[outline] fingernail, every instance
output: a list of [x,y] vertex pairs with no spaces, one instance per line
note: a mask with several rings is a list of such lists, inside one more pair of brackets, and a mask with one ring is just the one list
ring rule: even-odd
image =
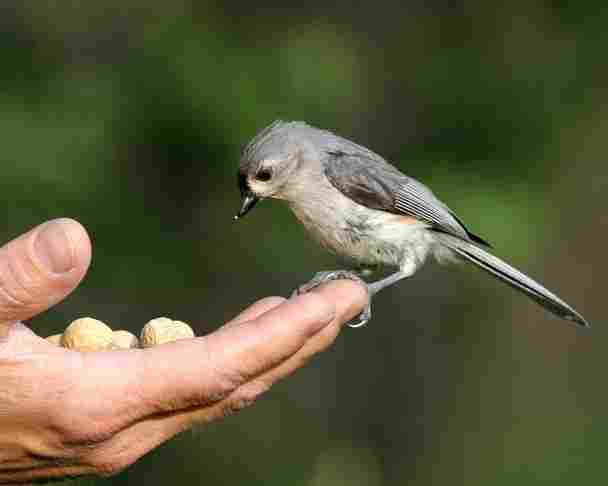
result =
[[71,270],[74,266],[74,260],[71,242],[67,235],[65,224],[60,220],[47,223],[39,232],[34,243],[35,254],[44,267],[54,273],[59,274],[65,273]]

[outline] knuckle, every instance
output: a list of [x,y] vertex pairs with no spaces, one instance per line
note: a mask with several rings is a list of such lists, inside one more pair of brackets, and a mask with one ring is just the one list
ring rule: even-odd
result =
[[81,410],[75,410],[71,407],[67,407],[63,412],[54,415],[49,421],[50,425],[57,435],[63,446],[68,447],[96,445],[107,441],[114,435],[114,431],[109,427],[102,423],[96,422],[89,417],[83,416]]
[[204,351],[204,358],[207,364],[210,387],[205,392],[203,397],[199,397],[208,402],[210,398],[216,401],[227,396],[235,390],[246,381],[247,377],[239,368],[233,365],[229,366],[225,363],[221,355],[215,347],[207,341],[202,341],[206,344],[202,348]]
[[96,455],[90,459],[89,463],[94,469],[97,475],[104,477],[108,477],[116,475],[123,471],[135,462],[136,459],[127,454],[115,455],[108,457],[102,454]]
[[[71,372],[67,369],[63,376],[64,388],[60,395],[55,396],[54,405],[49,411],[48,422],[50,426],[55,432],[59,439],[66,447],[77,446],[95,445],[107,441],[116,433],[117,429],[112,418],[110,407],[101,407],[104,413],[100,413],[100,407],[90,399],[90,391],[81,387],[82,377],[77,374],[82,368],[80,353],[73,353],[73,358],[78,364],[73,364]],[[99,397],[93,397],[94,400]]]
[[192,380],[185,379],[174,396],[151,396],[145,389],[145,381],[141,380],[141,389],[134,391],[134,395],[141,397],[140,401],[145,403],[146,407],[161,413],[170,412],[186,408],[207,406],[227,400],[235,391],[249,379],[242,369],[242,363],[228,362],[221,349],[216,345],[203,338],[196,344],[200,350],[201,360],[204,364],[203,381],[197,378]]
[[225,416],[234,414],[253,404],[260,396],[270,388],[269,384],[260,380],[255,380],[240,388],[227,399],[226,404],[223,410]]

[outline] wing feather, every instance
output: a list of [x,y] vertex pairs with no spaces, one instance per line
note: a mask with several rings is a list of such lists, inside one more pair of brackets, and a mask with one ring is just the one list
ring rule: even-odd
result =
[[446,233],[464,240],[488,246],[487,242],[470,232],[456,215],[423,184],[403,174],[378,156],[373,158],[361,153],[351,154],[341,151],[330,151],[326,163],[325,172],[332,185],[344,194],[358,203],[372,209],[378,209],[397,214],[402,214],[414,217],[430,225],[434,230]]

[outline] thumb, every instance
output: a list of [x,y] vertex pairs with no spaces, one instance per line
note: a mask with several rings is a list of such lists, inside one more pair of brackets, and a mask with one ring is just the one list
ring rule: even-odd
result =
[[47,309],[62,300],[75,289],[86,273],[91,260],[91,244],[85,229],[76,221],[69,219],[58,219],[44,223],[0,248],[0,324],[27,319]]

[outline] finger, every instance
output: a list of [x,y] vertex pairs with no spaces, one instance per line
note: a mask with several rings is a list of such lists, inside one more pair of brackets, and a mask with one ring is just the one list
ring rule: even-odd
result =
[[285,302],[286,298],[273,296],[262,299],[256,302],[242,312],[233,319],[223,326],[225,328],[240,324],[247,321],[252,320],[273,309],[284,302]]
[[[73,390],[80,397],[92,397],[87,407],[100,416],[111,414],[112,428],[117,431],[149,415],[207,404],[221,400],[245,382],[284,361],[301,349],[307,341],[335,317],[337,307],[340,313],[336,319],[343,323],[346,301],[360,308],[367,300],[365,289],[350,282],[340,282],[284,302],[252,321],[219,330],[205,337],[175,342],[144,350],[131,350],[127,353],[90,353],[82,357],[85,369],[79,371],[79,376],[87,376],[87,381],[81,380]],[[103,382],[112,383],[105,389],[103,402],[95,389]],[[346,290],[336,293],[336,287],[345,286]],[[340,298],[341,303],[333,302]]]
[[[353,282],[334,282],[320,287],[313,292],[286,301],[263,314],[257,320],[237,326],[223,328],[205,339],[207,362],[200,363],[205,367],[195,382],[180,375],[158,381],[159,387],[164,388],[159,397],[176,397],[160,410],[171,410],[198,405],[218,400],[248,381],[287,360],[295,354],[326,326],[325,319],[338,326],[359,313],[368,300],[367,291],[360,285]],[[173,350],[156,348],[159,353],[173,353]],[[191,341],[191,352],[197,353],[197,345]],[[157,362],[162,359],[149,353],[149,357]],[[324,308],[331,308],[332,319]],[[188,359],[186,354],[180,354],[184,359]],[[196,362],[196,355],[189,361]],[[183,341],[175,344],[189,344]],[[181,383],[182,389],[176,389]],[[324,318],[319,320],[324,313]]]
[[[245,325],[223,328],[205,337],[177,341],[142,350],[130,350],[124,353],[114,352],[87,353],[80,355],[82,365],[73,378],[76,385],[70,388],[75,400],[80,400],[82,408],[88,410],[88,416],[107,417],[103,420],[106,431],[116,432],[146,416],[219,401],[247,380],[291,355],[301,348],[309,337],[333,319],[334,311],[332,303],[317,295],[310,294],[288,301]],[[97,392],[101,384],[106,384],[102,396]]]
[[91,245],[86,231],[78,222],[68,219],[58,219],[44,223],[0,248],[0,323],[4,323],[27,319],[45,310],[63,299],[75,288],[85,275],[91,259]]
[[234,412],[251,403],[274,383],[292,373],[333,342],[343,324],[358,314],[367,301],[366,292],[358,283],[342,281],[323,285],[316,290],[332,301],[336,302],[336,315],[332,322],[307,341],[296,353],[279,365],[233,391],[230,395],[218,402],[208,406],[191,408],[186,410],[156,414],[142,419],[117,433],[107,444],[90,452],[87,457],[89,463],[98,464],[106,458],[112,458],[113,466],[130,464],[149,451],[175,435],[197,423],[204,423],[217,419]]
[[282,303],[245,325],[233,325],[225,327],[203,338],[180,341],[149,349],[139,357],[144,363],[143,368],[150,378],[143,377],[141,382],[151,383],[154,379],[154,386],[146,386],[142,391],[142,399],[152,407],[148,412],[158,412],[193,406],[222,398],[246,381],[289,357],[302,347],[308,339],[331,321],[335,314],[334,304],[321,295],[310,294]]
[[[209,407],[192,410],[181,416],[187,422],[179,427],[187,427],[195,423],[205,422],[216,419],[239,410],[252,403],[261,393],[267,390],[275,383],[287,377],[310,361],[313,357],[329,347],[335,340],[344,324],[359,314],[367,301],[367,293],[360,284],[353,281],[347,281],[344,286],[342,282],[324,284],[313,291],[329,294],[332,300],[336,302],[336,316],[332,322],[307,341],[305,345],[293,355],[275,367],[270,369],[249,381],[234,391],[225,399]],[[359,293],[358,299],[352,300],[353,291]]]
[[284,362],[262,374],[242,386],[240,390],[247,396],[251,395],[247,390],[243,391],[243,387],[251,386],[254,392],[258,389],[268,389],[275,383],[287,377],[303,366],[313,357],[329,347],[334,341],[340,332],[344,323],[349,321],[360,313],[362,309],[361,302],[366,302],[366,293],[361,293],[362,300],[353,300],[350,296],[352,291],[361,292],[363,286],[353,281],[347,281],[347,285],[326,284],[312,291],[321,291],[333,294],[331,298],[337,303],[336,318],[313,337],[296,353]]
[[[310,294],[285,302],[247,325],[223,328],[205,337],[177,341],[145,349],[126,352],[87,353],[81,355],[82,369],[77,370],[72,391],[80,400],[87,399],[87,403],[82,405],[92,414],[98,416],[111,415],[107,428],[116,431],[148,415],[190,407],[220,400],[248,379],[249,374],[254,374],[274,365],[277,361],[296,352],[312,334],[331,321],[334,315],[333,305],[317,295]],[[99,396],[98,389],[101,383],[106,383],[103,396]]]

